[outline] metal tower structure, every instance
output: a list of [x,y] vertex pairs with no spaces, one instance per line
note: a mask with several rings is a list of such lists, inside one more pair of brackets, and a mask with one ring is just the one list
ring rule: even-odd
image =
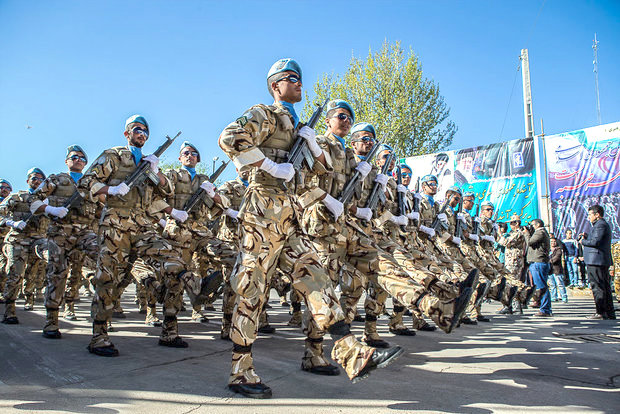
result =
[[529,65],[528,49],[522,49],[520,57],[521,63],[523,87],[524,114],[525,122],[525,138],[531,138],[534,136],[534,126],[533,117],[532,100],[530,76]]
[[596,32],[595,35],[592,48],[593,48],[594,59],[593,62],[594,67],[593,71],[595,75],[595,80],[596,100],[597,118],[599,126],[602,124],[601,118],[600,103],[599,91],[598,72],[598,58],[597,54],[599,41],[598,43]]

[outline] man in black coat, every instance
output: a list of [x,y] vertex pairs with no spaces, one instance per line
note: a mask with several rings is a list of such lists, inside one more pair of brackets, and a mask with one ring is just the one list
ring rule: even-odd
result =
[[596,309],[596,313],[588,318],[592,319],[616,319],[615,312],[613,307],[610,280],[609,268],[612,264],[611,247],[611,239],[612,235],[610,226],[604,219],[604,209],[599,205],[593,205],[588,210],[588,218],[592,225],[592,231],[590,235],[583,233],[581,235],[581,242],[584,251],[583,255],[587,270],[588,277],[594,298]]

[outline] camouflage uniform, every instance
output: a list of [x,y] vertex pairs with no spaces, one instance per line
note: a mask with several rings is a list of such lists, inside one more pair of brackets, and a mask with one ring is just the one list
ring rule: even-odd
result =
[[[156,187],[147,182],[142,188],[134,187],[126,196],[108,196],[105,211],[101,219],[98,233],[99,251],[96,274],[94,278],[95,292],[92,304],[91,315],[93,319],[93,335],[88,349],[112,347],[106,328],[106,322],[111,317],[117,293],[117,288],[133,263],[132,273],[139,283],[150,282],[157,276],[161,276],[166,286],[164,309],[176,306],[174,299],[182,292],[183,286],[179,279],[185,267],[172,245],[161,236],[156,228],[158,220],[163,217],[162,211],[169,206],[162,196],[171,196],[173,189],[167,178],[165,182]],[[123,182],[137,167],[131,151],[126,147],[114,147],[103,152],[85,174],[80,183],[92,197],[97,197],[96,193],[107,185],[114,186]],[[160,340],[170,341],[178,337],[176,316],[165,317]]]
[[0,301],[4,302],[4,291],[6,284],[7,279],[6,270],[6,257],[3,252],[4,240],[10,229],[10,227],[5,224],[3,219],[0,218]]
[[[233,311],[235,302],[235,295],[230,284],[230,277],[232,272],[232,268],[224,267],[224,288],[222,296],[222,310],[223,314],[222,321],[221,334],[223,338],[229,338]],[[232,210],[239,211],[243,198],[247,189],[247,185],[238,176],[237,178],[226,182],[218,188],[218,193],[228,198]],[[236,259],[239,241],[239,222],[231,217],[225,216],[221,222],[218,233],[217,238],[222,241],[227,243],[231,248],[233,256],[233,261]]]
[[[65,291],[69,269],[69,260],[71,255],[75,253],[80,255],[79,259],[83,260],[84,255],[88,255],[92,260],[96,260],[98,248],[96,235],[93,231],[97,206],[93,202],[83,199],[78,208],[72,208],[64,218],[53,217],[47,232],[48,242],[49,260],[46,273],[47,285],[45,299],[45,305],[47,313],[46,323],[43,329],[44,332],[58,331],[58,313],[65,297]],[[29,207],[33,213],[45,203],[41,200],[48,199],[50,206],[57,207],[63,206],[66,201],[77,190],[78,186],[69,173],[64,172],[56,175],[50,175],[34,193],[37,198]]]
[[[46,232],[50,220],[44,216],[33,216],[28,222],[26,227],[21,231],[11,228],[4,239],[3,252],[6,258],[6,268],[7,280],[4,292],[5,302],[4,319],[16,317],[15,304],[25,274],[29,278],[34,277],[44,270],[47,257],[47,245]],[[29,206],[37,197],[29,191],[20,191],[7,196],[0,205],[0,217],[15,221],[27,219],[31,215]],[[34,302],[34,291],[26,291],[26,305]]]
[[518,231],[512,231],[506,235],[500,237],[499,243],[506,247],[505,252],[505,257],[504,266],[508,273],[507,280],[512,286],[518,287],[519,291],[518,300],[523,303],[528,293],[526,287],[521,280],[521,276],[525,265],[525,260],[526,242],[525,237],[521,231],[517,230]]
[[[193,284],[199,284],[199,279],[206,276],[206,270],[205,262],[212,263],[222,268],[231,269],[235,261],[233,248],[227,243],[215,238],[208,226],[209,222],[220,216],[225,209],[229,207],[229,201],[225,196],[220,194],[221,204],[217,204],[206,193],[202,202],[194,208],[186,222],[180,223],[173,219],[169,219],[163,232],[164,237],[173,242],[184,262],[190,264],[193,275]],[[182,168],[177,170],[168,170],[166,174],[174,189],[174,196],[168,200],[171,207],[180,210],[184,209],[185,204],[200,187],[203,182],[208,181],[208,175],[196,173],[193,179],[186,169]],[[194,296],[190,295],[194,313],[199,313],[203,303]],[[180,303],[183,297],[178,297]],[[176,305],[180,309],[181,303]]]
[[[285,162],[296,135],[293,118],[282,104],[276,102],[273,106],[260,105],[254,106],[224,130],[219,139],[220,146],[240,170],[250,169],[249,185],[239,212],[241,249],[230,280],[232,288],[238,296],[236,302],[232,321],[231,338],[234,344],[231,373],[228,384],[257,384],[262,382],[254,370],[251,347],[256,338],[259,314],[264,305],[272,276],[278,267],[293,279],[293,288],[302,295],[312,315],[314,328],[341,335],[334,345],[331,356],[343,366],[350,378],[357,377],[372,356],[375,349],[361,345],[343,324],[344,316],[331,283],[312,244],[299,226],[298,219],[301,209],[310,207],[320,195],[320,191],[311,190],[298,197],[281,187],[281,181],[262,170],[249,166],[267,157],[277,163]],[[318,160],[314,165],[318,172],[324,167]]]

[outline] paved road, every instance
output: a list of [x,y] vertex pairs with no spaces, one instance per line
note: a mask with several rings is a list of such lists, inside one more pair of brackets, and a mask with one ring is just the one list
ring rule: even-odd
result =
[[[300,370],[303,339],[298,330],[287,326],[288,313],[272,299],[271,320],[278,329],[277,334],[260,337],[254,348],[257,370],[274,391],[274,399],[256,401],[234,395],[225,388],[230,365],[230,342],[220,341],[218,314],[213,313],[212,323],[191,323],[188,311],[181,315],[180,332],[191,342],[188,349],[168,349],[157,346],[158,328],[145,328],[128,291],[123,298],[129,318],[115,321],[116,332],[111,334],[122,355],[117,358],[102,358],[91,355],[85,349],[91,332],[87,318],[88,304],[83,300],[78,306],[79,322],[60,322],[64,339],[57,341],[43,339],[40,333],[44,318],[42,305],[38,304],[33,312],[17,311],[21,324],[17,326],[0,325],[0,412],[148,413],[314,413],[393,413],[419,411],[460,413],[519,412],[620,412],[620,325],[613,321],[591,321],[584,318],[593,312],[592,299],[574,296],[568,304],[554,304],[554,319],[539,319],[532,316],[534,310],[526,310],[523,316],[493,316],[493,323],[462,327],[449,336],[440,332],[420,333],[414,338],[395,337],[387,333],[385,317],[379,320],[380,331],[388,341],[406,347],[406,353],[390,367],[376,372],[365,381],[352,386],[343,374],[338,377],[313,376]],[[491,315],[498,307],[486,303],[483,308]],[[354,331],[361,336],[362,324],[354,324]]]

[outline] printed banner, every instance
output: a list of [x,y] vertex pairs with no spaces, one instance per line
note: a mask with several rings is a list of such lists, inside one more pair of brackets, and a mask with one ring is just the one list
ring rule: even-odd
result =
[[411,186],[415,185],[417,176],[433,173],[440,176],[437,200],[444,200],[446,189],[452,185],[457,185],[465,192],[473,191],[476,195],[476,206],[485,201],[491,201],[496,207],[496,220],[501,221],[509,221],[513,213],[518,214],[525,223],[538,216],[538,209],[535,161],[533,140],[530,138],[471,148],[461,150],[407,158],[405,162],[414,168],[414,175]]
[[614,240],[620,239],[620,210],[618,206],[620,199],[620,122],[545,137],[545,144],[549,192],[554,232],[564,237],[566,230],[570,229],[578,233],[589,231],[590,227],[587,217],[587,209],[594,204],[600,204],[605,210],[605,218],[611,226]]

